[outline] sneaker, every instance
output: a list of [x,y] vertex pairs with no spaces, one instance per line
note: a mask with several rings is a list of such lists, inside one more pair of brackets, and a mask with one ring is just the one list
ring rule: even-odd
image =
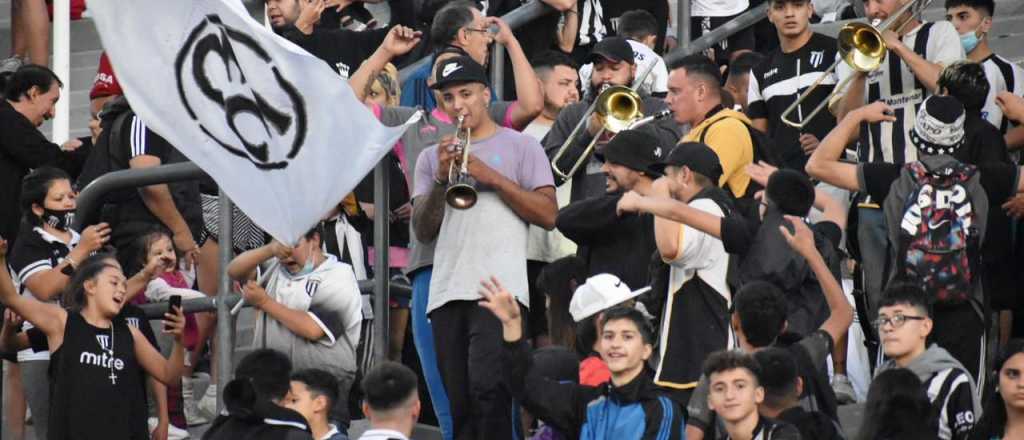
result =
[[[181,429],[177,427],[172,424],[168,424],[168,433],[167,440],[183,440],[191,438],[189,431]],[[158,424],[158,419],[155,417],[150,417],[148,420],[148,424],[150,435],[155,430]]]
[[840,374],[834,374],[832,381],[832,387],[837,399],[837,403],[841,405],[846,404],[855,403],[856,401],[855,394],[850,381],[846,375]]
[[194,385],[195,379],[188,377],[182,377],[182,400],[183,410],[188,426],[195,426],[208,423],[212,420],[198,409],[197,401],[194,397]]
[[209,420],[214,419],[217,415],[216,406],[217,408],[217,393],[215,384],[210,383],[201,399],[197,403],[197,411]]
[[0,60],[0,73],[5,72],[13,72],[17,70],[26,63],[19,56],[15,55],[5,59]]

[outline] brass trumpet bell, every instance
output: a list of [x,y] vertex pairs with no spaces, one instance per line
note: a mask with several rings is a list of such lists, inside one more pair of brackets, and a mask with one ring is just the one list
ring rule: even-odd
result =
[[453,208],[463,210],[472,208],[477,203],[477,191],[473,186],[464,181],[460,181],[449,186],[446,191],[445,196],[447,204]]
[[842,27],[838,36],[838,48],[841,58],[853,69],[860,72],[870,72],[878,69],[884,60],[887,53],[887,48],[881,33],[875,28],[869,24],[860,22],[851,22]]

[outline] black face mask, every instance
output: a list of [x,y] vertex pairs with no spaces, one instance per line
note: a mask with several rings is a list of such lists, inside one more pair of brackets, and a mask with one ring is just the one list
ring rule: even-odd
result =
[[54,210],[45,208],[42,217],[42,222],[58,230],[67,231],[74,219],[74,209],[66,210]]

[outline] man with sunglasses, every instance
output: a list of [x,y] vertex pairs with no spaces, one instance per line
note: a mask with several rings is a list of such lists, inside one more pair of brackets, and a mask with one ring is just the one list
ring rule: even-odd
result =
[[962,364],[943,348],[935,344],[928,345],[927,340],[933,328],[932,313],[927,294],[915,284],[899,282],[892,285],[886,289],[880,302],[878,317],[874,323],[880,336],[885,355],[889,359],[877,368],[876,375],[889,369],[906,368],[915,373],[922,382],[932,406],[930,419],[937,423],[938,438],[945,440],[966,438],[980,414],[980,406],[974,381]]

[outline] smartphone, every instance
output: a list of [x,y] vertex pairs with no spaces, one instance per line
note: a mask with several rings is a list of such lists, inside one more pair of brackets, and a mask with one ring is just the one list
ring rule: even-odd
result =
[[[169,297],[168,306],[168,313],[173,314],[175,313],[175,308],[181,308],[181,303],[182,297],[179,295],[173,295]],[[164,325],[165,330],[168,329],[166,321]]]

